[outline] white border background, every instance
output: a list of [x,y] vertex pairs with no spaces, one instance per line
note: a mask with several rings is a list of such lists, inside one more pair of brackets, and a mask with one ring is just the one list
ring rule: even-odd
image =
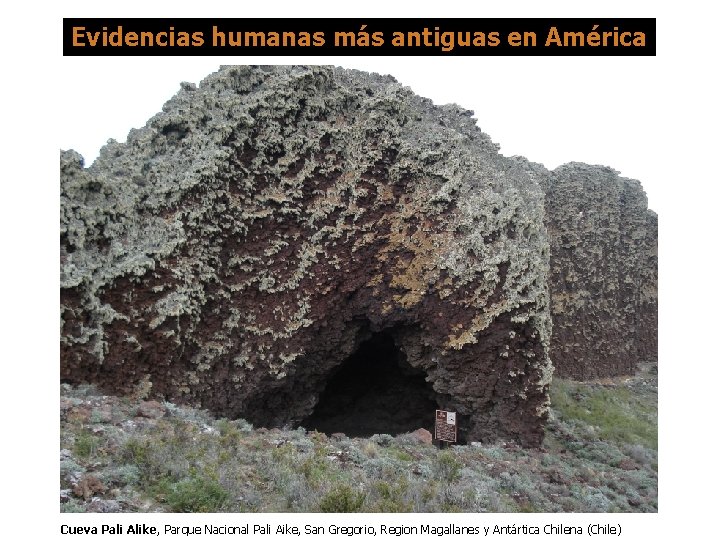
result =
[[[112,126],[111,113],[119,102],[130,103],[129,125],[141,126],[177,88],[180,80],[196,81],[221,63],[328,63],[390,73],[413,90],[440,103],[450,101],[475,110],[480,125],[507,154],[521,154],[552,167],[568,159],[606,164],[642,181],[660,220],[660,510],[657,515],[599,516],[423,516],[437,523],[571,523],[592,520],[623,523],[623,536],[637,539],[708,533],[717,511],[715,453],[717,362],[716,222],[718,133],[716,20],[699,0],[666,7],[657,2],[583,2],[571,1],[479,3],[468,9],[467,2],[395,2],[369,0],[353,5],[319,2],[276,1],[258,9],[241,2],[129,1],[113,6],[87,1],[64,2],[60,5],[30,5],[5,13],[1,42],[4,67],[4,164],[0,213],[2,237],[2,312],[4,383],[2,398],[4,479],[2,491],[3,536],[23,538],[27,536],[59,537],[59,523],[130,523],[130,516],[60,516],[57,499],[58,293],[58,147],[73,146],[90,155],[94,143],[73,140],[68,134],[85,132],[97,141],[96,126]],[[271,17],[277,15],[291,17],[658,17],[658,57],[630,59],[518,58],[419,59],[246,58],[202,59],[63,59],[61,49],[61,17],[191,17]],[[218,522],[201,516],[133,516],[137,521],[189,523]],[[236,516],[235,520],[319,522],[326,518],[297,515],[279,516]],[[421,516],[367,516],[359,522],[414,523]],[[568,158],[540,154],[544,145],[568,152]],[[126,133],[109,130],[102,137],[123,140]],[[445,89],[430,85],[434,78],[446,81]],[[482,96],[473,103],[460,90]],[[348,522],[357,516],[331,518]],[[155,84],[167,74],[163,87]]]

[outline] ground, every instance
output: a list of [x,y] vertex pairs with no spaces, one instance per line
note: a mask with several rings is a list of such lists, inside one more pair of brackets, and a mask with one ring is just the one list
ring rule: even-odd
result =
[[566,512],[657,512],[658,459],[657,444],[657,364],[643,364],[635,376],[583,382],[555,379],[551,387],[552,405],[543,446],[528,450],[512,444],[469,444],[443,448],[424,443],[417,435],[376,435],[364,438],[295,429],[255,429],[243,420],[214,419],[207,412],[146,399],[148,389],[141,385],[132,397],[103,396],[92,386],[61,386],[60,505],[63,512]]

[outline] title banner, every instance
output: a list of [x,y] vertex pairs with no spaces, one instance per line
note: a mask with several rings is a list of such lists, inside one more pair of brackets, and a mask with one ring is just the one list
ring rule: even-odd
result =
[[63,23],[63,55],[68,56],[177,56],[231,55],[274,56],[300,55],[307,56],[579,56],[654,56],[656,52],[656,20],[652,18],[584,18],[400,19],[357,18],[323,19],[250,18],[246,19],[204,19],[80,18],[64,18]]

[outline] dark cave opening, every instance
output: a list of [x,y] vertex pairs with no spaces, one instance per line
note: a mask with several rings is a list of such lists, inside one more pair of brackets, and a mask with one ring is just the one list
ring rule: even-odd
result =
[[436,396],[431,384],[425,381],[425,372],[412,367],[405,359],[405,355],[396,345],[391,334],[386,331],[375,334],[365,342],[330,375],[313,412],[302,424],[307,429],[320,431],[328,434],[340,432],[350,436],[367,436],[383,433],[394,435],[413,431],[419,428],[424,428],[432,432],[437,405]]

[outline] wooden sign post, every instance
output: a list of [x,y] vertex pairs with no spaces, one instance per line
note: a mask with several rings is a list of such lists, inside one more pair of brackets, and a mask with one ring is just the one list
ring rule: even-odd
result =
[[457,423],[456,412],[440,410],[436,410],[435,429],[435,439],[453,443],[457,442]]

